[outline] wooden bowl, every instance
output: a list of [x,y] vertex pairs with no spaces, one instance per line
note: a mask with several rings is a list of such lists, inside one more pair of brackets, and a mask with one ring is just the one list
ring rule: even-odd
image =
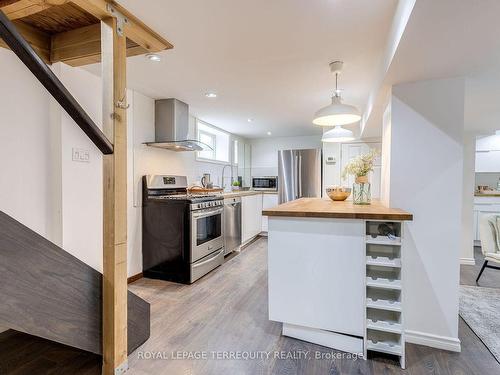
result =
[[334,201],[344,201],[350,196],[351,192],[351,188],[345,187],[328,187],[327,189],[326,187],[327,196]]

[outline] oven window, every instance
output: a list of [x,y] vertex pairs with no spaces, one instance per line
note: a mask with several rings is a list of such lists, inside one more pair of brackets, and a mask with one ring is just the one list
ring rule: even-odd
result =
[[197,227],[197,246],[198,246],[204,243],[212,240],[221,236],[221,219],[222,215],[220,213],[218,214],[202,218],[197,219],[196,229]]

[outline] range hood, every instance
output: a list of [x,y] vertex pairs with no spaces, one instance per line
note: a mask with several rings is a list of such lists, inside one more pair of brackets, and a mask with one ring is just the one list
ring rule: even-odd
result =
[[189,129],[189,105],[175,98],[155,100],[155,142],[145,142],[146,145],[175,151],[212,151],[211,147],[199,141],[188,139]]

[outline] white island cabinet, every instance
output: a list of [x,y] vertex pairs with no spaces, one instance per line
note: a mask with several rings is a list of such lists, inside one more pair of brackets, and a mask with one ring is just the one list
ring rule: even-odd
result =
[[[267,192],[263,194],[263,208],[264,210],[272,208],[278,205],[278,193],[269,193]],[[268,230],[268,220],[267,216],[263,216],[262,219],[262,232],[267,232]]]
[[241,197],[242,206],[241,210],[242,214],[242,244],[244,244],[252,239],[256,236],[260,234],[262,226],[262,193],[256,193],[258,194],[246,195]]
[[[403,279],[404,257],[402,230],[404,220],[412,220],[412,215],[401,210],[388,208],[375,201],[371,206],[355,206],[350,202],[337,202],[316,198],[303,198],[265,210],[263,214],[268,216],[268,263],[269,319],[283,323],[282,334],[291,337],[347,352],[359,354],[366,359],[367,351],[376,351],[399,356],[402,368],[405,368],[403,304],[404,283]],[[393,236],[389,237],[380,233],[387,233],[387,227]]]

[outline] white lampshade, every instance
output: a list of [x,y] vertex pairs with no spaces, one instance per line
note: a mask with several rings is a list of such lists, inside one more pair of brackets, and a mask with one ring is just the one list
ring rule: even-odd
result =
[[361,117],[359,110],[355,107],[347,104],[342,104],[340,96],[336,95],[332,97],[332,104],[322,108],[316,112],[313,121],[314,124],[322,126],[333,126],[349,124],[359,121]]
[[354,140],[355,138],[352,131],[343,128],[339,125],[338,124],[335,128],[324,133],[322,138],[322,142],[327,142],[331,143],[336,142],[345,142]]

